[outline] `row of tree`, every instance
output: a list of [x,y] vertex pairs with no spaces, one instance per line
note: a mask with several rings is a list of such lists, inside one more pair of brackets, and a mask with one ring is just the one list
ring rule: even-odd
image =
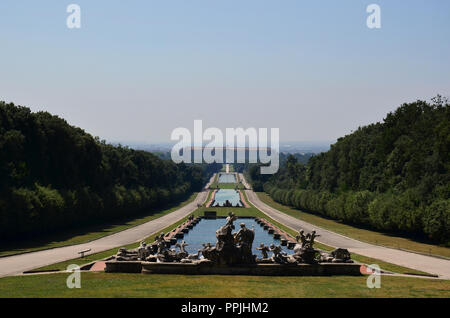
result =
[[403,105],[386,117],[383,122],[359,128],[357,131],[338,140],[329,151],[312,157],[307,164],[300,163],[293,156],[289,157],[278,173],[267,180],[263,176],[251,175],[255,183],[262,182],[266,191],[278,202],[345,222],[371,227],[382,231],[406,233],[413,236],[425,236],[437,242],[448,244],[450,240],[450,108],[448,101],[438,97],[431,103],[420,101]]
[[200,190],[205,181],[218,166],[174,164],[171,160],[163,160],[148,152],[135,150],[120,146],[116,147],[91,136],[81,129],[71,126],[65,120],[45,112],[32,113],[28,108],[0,102],[0,236],[1,240],[33,236],[61,231],[70,227],[89,225],[138,214],[185,198],[194,191]]
[[[234,171],[245,174],[244,175],[247,180],[251,180],[254,191],[261,192],[264,188],[264,183],[268,181],[270,176],[269,174],[263,175],[260,174],[260,169],[263,164],[257,163],[234,163]],[[309,160],[309,159],[315,155],[312,153],[295,153],[291,154],[282,152],[279,155],[279,166],[285,166],[288,160],[292,160],[294,159],[299,163],[306,164]],[[266,167],[268,164],[265,164]]]

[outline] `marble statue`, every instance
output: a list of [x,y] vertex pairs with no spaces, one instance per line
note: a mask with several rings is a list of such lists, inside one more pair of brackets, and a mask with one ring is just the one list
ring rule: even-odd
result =
[[305,235],[304,234],[304,230],[300,230],[298,235],[296,237],[297,242],[301,242],[301,247],[304,248],[305,248],[305,247],[307,243],[307,239]]
[[202,249],[200,249],[196,252],[198,253],[191,254],[187,254],[189,255],[185,258],[187,259],[192,260],[198,260],[200,257],[200,255],[202,251]]
[[254,262],[255,257],[252,254],[252,246],[255,234],[253,229],[248,229],[243,222],[240,225],[241,229],[234,235],[235,241],[242,257],[242,262],[245,263],[250,263]]
[[145,260],[148,256],[148,250],[145,241],[142,241],[140,244],[140,245],[137,250],[138,258],[141,260]]
[[274,263],[282,264],[286,264],[288,262],[288,258],[286,253],[283,252],[281,246],[277,246],[273,244],[271,244],[269,248],[269,250],[273,253],[272,258],[271,258]]
[[294,253],[292,256],[294,260],[298,263],[316,264],[321,258],[320,252],[313,247],[315,238],[318,236],[315,231],[313,231],[305,235],[304,230],[300,230],[298,235],[296,237],[298,243],[294,247]]
[[269,247],[265,246],[263,242],[262,244],[261,242],[260,247],[257,248],[257,250],[260,250],[262,254],[263,257],[261,258],[266,259],[270,258],[268,256],[268,252],[270,251]]
[[119,248],[118,252],[117,253],[114,257],[115,260],[118,261],[136,261],[138,260],[138,256],[137,252],[123,248]]
[[333,257],[332,262],[339,263],[343,262],[345,263],[349,263],[353,262],[351,259],[351,255],[349,251],[346,249],[341,248],[337,248],[330,253],[330,256]]
[[[120,248],[114,258],[117,261],[173,262],[185,263],[200,262],[211,262],[215,265],[220,266],[273,263],[282,265],[285,264],[312,264],[332,262],[335,263],[352,263],[350,252],[346,249],[338,248],[329,253],[314,248],[315,239],[320,236],[314,231],[306,234],[304,230],[300,230],[296,237],[297,243],[294,247],[292,256],[283,251],[282,247],[272,244],[268,247],[261,243],[257,249],[261,251],[262,257],[257,259],[252,253],[252,246],[255,236],[255,230],[247,228],[245,223],[241,223],[239,231],[233,232],[235,228],[234,222],[237,218],[232,211],[227,217],[224,225],[217,229],[216,234],[217,241],[215,245],[208,243],[204,243],[202,248],[193,254],[189,254],[186,250],[187,243],[183,240],[175,244],[175,248],[171,249],[165,239],[164,233],[161,233],[155,237],[155,241],[149,245],[143,240],[137,248],[128,250],[124,248]],[[268,252],[272,253],[270,258]],[[188,218],[192,221],[193,217]]]
[[178,258],[184,258],[188,256],[189,254],[186,252],[185,247],[185,246],[189,246],[188,245],[183,239],[183,241],[176,244],[175,246],[179,248],[180,250],[180,251],[177,255]]
[[232,230],[233,229],[235,228],[233,224],[233,222],[237,219],[236,215],[232,212],[229,212],[229,213],[226,219],[226,225],[224,226],[231,226]]
[[231,233],[234,228],[233,223],[237,218],[231,211],[226,219],[226,224],[219,228],[216,232],[217,244],[213,247],[206,247],[201,251],[204,258],[220,265],[247,264],[255,262],[255,257],[252,253],[251,249],[254,238],[254,230],[246,228],[245,224],[241,224],[241,229],[236,233]]

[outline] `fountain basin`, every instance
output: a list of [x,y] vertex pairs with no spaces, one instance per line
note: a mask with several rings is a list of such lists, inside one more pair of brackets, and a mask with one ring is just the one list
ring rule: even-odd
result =
[[272,264],[249,264],[230,266],[217,266],[208,261],[203,261],[196,263],[166,263],[142,262],[142,274],[175,274],[198,275],[240,275],[275,276],[326,276],[339,275],[358,276],[362,275],[360,270],[361,264],[353,263],[328,263],[311,265],[309,264],[294,264],[290,265]]

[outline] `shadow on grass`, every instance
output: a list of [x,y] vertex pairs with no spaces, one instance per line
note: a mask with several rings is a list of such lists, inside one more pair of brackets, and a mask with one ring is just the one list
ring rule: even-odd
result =
[[85,243],[109,235],[119,232],[144,223],[153,219],[152,217],[160,213],[162,215],[166,212],[170,212],[184,202],[189,203],[195,194],[190,194],[177,201],[170,203],[160,207],[156,207],[136,214],[125,217],[118,217],[113,220],[98,220],[96,224],[79,223],[73,227],[61,229],[60,231],[42,235],[37,238],[27,236],[20,240],[11,241],[3,240],[0,249],[0,257],[4,257],[18,254],[71,245]]

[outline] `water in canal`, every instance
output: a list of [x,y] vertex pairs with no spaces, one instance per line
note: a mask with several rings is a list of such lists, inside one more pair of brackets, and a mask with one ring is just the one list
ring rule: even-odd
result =
[[[183,240],[190,245],[186,246],[186,251],[191,254],[196,253],[199,249],[203,248],[202,244],[210,242],[213,247],[217,243],[216,234],[216,230],[227,223],[225,218],[219,218],[217,219],[203,219],[181,239],[178,239],[179,242]],[[274,239],[272,235],[265,231],[262,226],[257,223],[254,218],[238,218],[234,223],[236,229],[232,232],[237,232],[240,228],[240,223],[245,223],[247,228],[254,228],[255,232],[255,237],[252,248],[252,253],[261,258],[262,256],[260,251],[256,249],[263,242],[267,247],[271,244],[280,245],[280,239]],[[282,246],[283,251],[289,254],[293,254],[293,251],[286,248],[286,246]]]
[[227,173],[221,173],[219,176],[218,182],[221,183],[236,183],[236,178],[235,174]]
[[224,204],[227,200],[234,206],[232,207],[238,206],[242,206],[242,204],[240,200],[240,193],[233,189],[220,189],[215,193],[213,206],[215,206],[218,202],[220,206],[224,206]]

